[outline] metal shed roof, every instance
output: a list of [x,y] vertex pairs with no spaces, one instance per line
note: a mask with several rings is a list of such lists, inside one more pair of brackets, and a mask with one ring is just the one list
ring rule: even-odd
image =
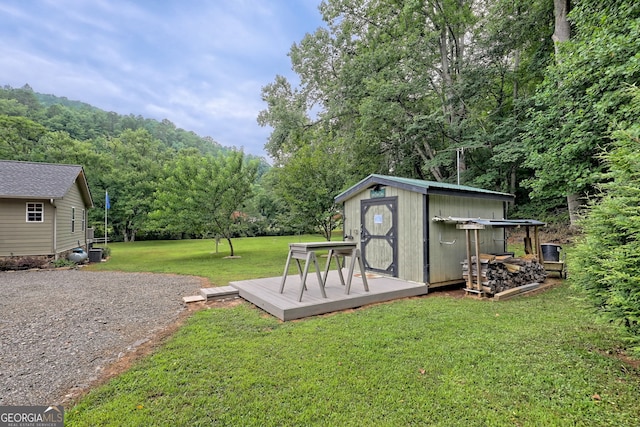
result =
[[363,190],[378,185],[395,187],[418,193],[425,194],[456,195],[461,196],[486,198],[507,201],[513,201],[515,196],[511,194],[482,189],[473,187],[446,183],[406,178],[374,174],[372,174],[334,198],[337,203],[341,203]]
[[86,199],[88,206],[93,206],[91,196],[82,166],[74,165],[27,162],[18,161],[0,161],[0,198],[22,198],[55,199],[63,198],[78,178],[80,189]]

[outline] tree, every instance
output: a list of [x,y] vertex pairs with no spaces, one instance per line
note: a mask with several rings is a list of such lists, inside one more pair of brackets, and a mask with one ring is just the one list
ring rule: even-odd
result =
[[[575,224],[575,204],[591,192],[600,179],[605,168],[598,153],[611,144],[610,133],[621,122],[633,120],[627,109],[631,97],[626,90],[628,85],[640,81],[640,68],[637,63],[637,53],[640,49],[640,28],[637,23],[640,16],[640,5],[633,1],[609,1],[595,3],[578,1],[568,17],[575,30],[571,40],[555,44],[559,54],[559,60],[548,69],[547,74],[534,99],[535,104],[529,113],[526,140],[529,150],[527,165],[535,171],[535,176],[525,183],[532,191],[532,196],[538,198],[564,196],[568,198],[569,211]],[[556,39],[561,40],[563,32],[556,34]]]
[[582,223],[584,234],[576,246],[575,252],[571,258],[571,280],[574,285],[586,290],[590,300],[602,316],[623,325],[633,336],[633,342],[636,352],[640,352],[640,260],[640,153],[638,149],[640,142],[640,126],[636,125],[628,129],[615,132],[611,151],[603,156],[603,160],[611,168],[608,177],[611,181],[601,186],[602,193],[590,204],[587,215]]
[[531,175],[531,170],[522,166],[528,152],[522,138],[526,121],[526,105],[544,76],[544,71],[550,61],[550,54],[553,50],[550,34],[552,30],[553,10],[549,1],[497,0],[487,3],[485,13],[479,13],[479,21],[473,32],[473,43],[468,49],[465,77],[458,86],[458,90],[467,107],[467,117],[464,122],[465,169],[461,177],[467,184],[516,194],[516,203],[527,203],[527,192],[520,188],[520,181]]
[[38,123],[24,117],[6,116],[0,114],[0,159],[11,160],[33,160],[43,148],[41,144],[40,140],[46,132],[46,128]]
[[203,156],[192,149],[180,152],[176,159],[165,167],[166,178],[161,182],[155,194],[156,200],[155,209],[151,217],[157,227],[176,232],[205,236],[209,234],[220,235],[228,241],[232,257],[235,253],[231,239],[234,231],[234,225],[243,206],[250,196],[251,188],[256,176],[258,165],[256,161],[245,162],[243,151],[236,151],[224,156],[214,157],[210,155]]
[[320,232],[327,241],[331,241],[331,233],[336,227],[340,210],[334,201],[334,197],[342,191],[346,184],[346,170],[342,154],[342,147],[329,139],[322,140],[318,139],[312,144],[301,148],[284,165],[271,171],[275,174],[275,193],[284,200],[288,209],[287,215],[289,224],[295,229],[303,230],[310,228]]
[[298,88],[279,77],[262,91],[269,108],[261,113],[260,121],[274,128],[267,147],[278,165],[290,161],[303,146],[313,144],[318,127],[345,146],[342,152],[348,181],[353,183],[370,173],[390,173],[403,176],[441,181],[456,181],[456,154],[461,152],[460,165],[463,181],[503,191],[519,190],[519,180],[530,171],[522,166],[526,150],[521,138],[524,115],[521,105],[533,92],[533,88],[540,80],[551,48],[552,9],[547,1],[499,0],[484,2],[464,0],[406,1],[325,0],[320,7],[326,26],[308,34],[291,48],[290,55],[293,69],[301,80]]
[[104,189],[109,191],[112,206],[109,215],[115,233],[121,236],[124,241],[135,241],[137,234],[146,227],[146,222],[154,202],[154,193],[162,176],[163,165],[169,160],[169,153],[163,149],[159,141],[155,139],[144,129],[137,130],[126,130],[119,137],[106,141],[111,157],[102,166],[105,171]]
[[306,144],[304,132],[310,125],[310,121],[307,115],[305,98],[298,91],[294,90],[286,78],[282,76],[276,76],[275,81],[262,89],[262,98],[269,107],[259,113],[257,120],[261,126],[271,126],[273,130],[265,147],[270,156],[278,163],[286,162],[289,155]]

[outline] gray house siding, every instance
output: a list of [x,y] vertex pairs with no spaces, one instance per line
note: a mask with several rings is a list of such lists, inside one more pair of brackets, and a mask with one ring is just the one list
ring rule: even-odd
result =
[[[0,203],[0,210],[2,217],[0,224],[0,256],[20,256],[53,255],[52,239],[55,210],[48,200],[28,199],[2,199]],[[26,209],[29,202],[43,203],[44,211],[43,222],[26,222]]]
[[[78,247],[86,245],[86,239],[85,230],[82,230],[82,212],[85,206],[76,181],[63,199],[56,201],[57,211],[57,246],[56,250],[58,253]],[[75,207],[75,225],[72,232],[72,211]]]

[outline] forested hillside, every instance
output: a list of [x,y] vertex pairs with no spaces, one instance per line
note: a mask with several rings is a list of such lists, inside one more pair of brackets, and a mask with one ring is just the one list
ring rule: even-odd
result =
[[[251,184],[270,167],[265,161],[222,146],[209,137],[201,137],[192,132],[177,128],[168,120],[159,121],[131,115],[125,116],[101,110],[84,103],[54,96],[35,93],[27,84],[23,88],[4,87],[0,91],[0,159],[57,163],[81,164],[85,169],[96,208],[90,211],[89,223],[99,235],[103,234],[105,195],[108,190],[111,201],[109,216],[110,236],[117,240],[133,240],[137,237],[147,238],[216,235],[227,237],[242,230],[236,225],[224,220],[219,225],[183,224],[179,227],[171,225],[169,220],[182,206],[157,206],[157,192],[174,174],[179,163],[207,161],[218,168],[209,186],[219,185],[228,190],[242,181],[245,190],[224,206],[215,205],[215,209],[206,209],[208,201],[205,194],[200,202],[201,212],[206,212],[210,220],[219,215],[230,217],[234,211],[244,209],[251,193]],[[156,215],[154,222],[149,219],[149,214],[157,210],[163,211],[165,215]],[[185,196],[190,188],[184,187],[174,190]],[[244,182],[241,177],[249,177],[251,182]]]
[[[195,148],[204,154],[216,154],[225,149],[209,137],[201,137],[192,132],[177,128],[174,124],[167,120],[159,121],[151,119],[146,119],[141,116],[128,115],[124,116],[113,112],[107,112],[80,101],[71,101],[66,98],[36,93],[27,84],[23,88],[13,88],[6,86],[0,91],[0,114],[7,116],[20,117],[36,123],[43,127],[42,132],[64,131],[71,138],[79,141],[98,138],[111,138],[119,136],[124,130],[146,130],[153,138],[157,140],[167,149],[179,150],[183,148]],[[11,159],[12,153],[5,151],[6,146],[0,146],[2,158]],[[27,121],[22,120],[26,127]]]

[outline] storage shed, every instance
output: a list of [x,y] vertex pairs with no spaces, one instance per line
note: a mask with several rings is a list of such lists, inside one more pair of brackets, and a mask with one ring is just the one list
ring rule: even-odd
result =
[[[514,195],[466,186],[372,174],[334,198],[336,202],[344,204],[344,239],[357,242],[367,270],[435,287],[464,282],[461,263],[467,257],[465,231],[457,228],[455,224],[437,220],[437,218],[454,217],[496,219],[506,219],[507,203],[514,200]],[[505,228],[489,228],[478,231],[480,252],[498,254],[506,252]]]

